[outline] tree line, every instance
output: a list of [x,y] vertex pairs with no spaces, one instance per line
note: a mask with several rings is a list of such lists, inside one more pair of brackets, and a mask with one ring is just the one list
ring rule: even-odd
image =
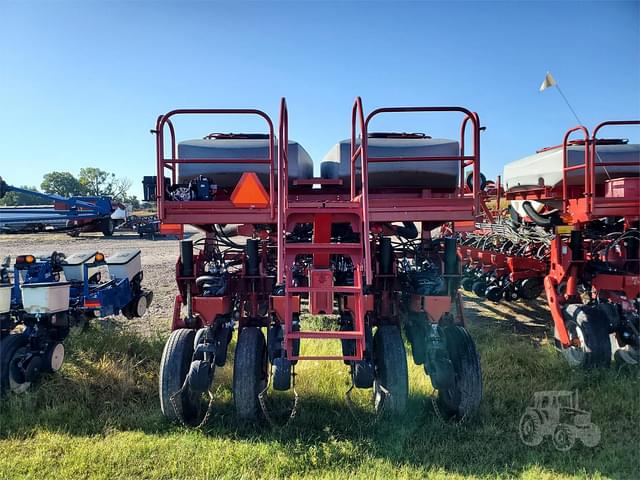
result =
[[[80,168],[79,174],[76,176],[69,172],[53,171],[44,175],[39,191],[49,194],[56,194],[64,197],[79,196],[108,196],[117,201],[136,209],[140,207],[140,202],[136,196],[127,194],[133,182],[125,177],[118,177],[114,174],[95,167]],[[24,205],[41,205],[46,202],[42,199],[26,194],[15,192],[8,192],[0,201],[1,205],[11,206]],[[38,192],[37,186],[21,186],[20,188]]]

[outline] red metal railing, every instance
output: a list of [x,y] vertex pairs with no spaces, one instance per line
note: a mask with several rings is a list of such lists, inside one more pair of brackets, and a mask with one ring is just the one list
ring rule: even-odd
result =
[[[368,163],[381,163],[399,161],[460,161],[460,187],[457,193],[458,198],[464,198],[464,183],[463,174],[465,167],[473,165],[474,216],[480,215],[481,209],[479,192],[480,188],[480,167],[479,163],[480,137],[480,122],[477,114],[461,107],[389,107],[374,109],[365,119],[361,98],[357,96],[352,109],[351,146],[351,198],[353,202],[358,196],[356,189],[356,159],[361,158],[361,187],[360,198],[362,205],[364,232],[369,231],[369,202]],[[461,127],[460,155],[452,156],[387,157],[368,157],[368,129],[370,121],[376,116],[385,113],[407,113],[409,112],[459,112],[465,115]],[[473,126],[473,155],[464,155],[464,144],[466,125],[470,120]],[[372,278],[372,268],[370,260],[370,242],[364,241],[366,263],[365,276],[367,284],[371,284]],[[357,147],[357,123],[360,128],[360,145]]]
[[[479,173],[479,162],[475,162],[472,160],[464,160],[460,162],[459,181],[459,188],[462,193],[465,189],[465,179],[464,172],[465,168],[473,163],[478,163],[477,173],[474,168],[474,179],[477,179],[477,185],[474,181],[474,193],[478,192],[480,184]],[[466,136],[466,125],[472,118],[471,114],[464,117],[461,125],[460,140],[460,155],[464,157]],[[474,124],[476,127],[478,134],[477,143],[475,143],[476,140],[474,132],[474,152],[479,157],[479,139],[480,123],[478,115],[476,112],[471,112],[475,120]],[[479,214],[478,205],[479,207],[480,202],[477,194],[476,196],[477,201],[475,208],[476,215]]]
[[[169,128],[170,134],[171,146],[171,150],[172,160],[177,160],[177,147],[176,143],[175,130],[172,121],[167,118],[166,123]],[[172,178],[171,176],[172,184],[176,182],[176,170],[174,164],[164,166],[172,171]],[[161,115],[157,117],[156,126],[156,130],[152,130],[152,133],[157,133],[159,128],[160,122],[163,116]],[[157,136],[156,139],[157,142]]]
[[[176,182],[176,165],[185,163],[216,164],[264,164],[269,165],[269,205],[271,218],[275,219],[276,198],[275,181],[275,140],[273,123],[267,114],[257,109],[177,109],[158,117],[156,125],[157,179],[157,193],[159,217],[163,220],[165,202],[164,193],[164,172],[165,168],[172,171],[172,183]],[[177,153],[174,127],[170,119],[178,115],[252,115],[262,117],[267,124],[269,133],[269,156],[265,158],[223,158],[213,159],[209,158],[189,159],[177,159]],[[164,129],[165,125],[169,127],[171,142],[171,158],[166,158],[164,151]]]
[[[590,146],[589,137],[589,133],[586,127],[581,125],[568,130],[563,137],[563,192],[562,203],[563,201],[563,213],[566,213],[569,205],[568,190],[568,172],[577,170],[584,169],[584,174],[585,196],[587,199],[587,206],[589,205],[590,193],[588,190],[590,184],[589,179],[589,170],[588,165],[590,156],[589,155]],[[571,166],[568,165],[568,148],[571,143],[569,139],[572,134],[572,133],[579,131],[583,132],[584,136],[585,159],[584,164]]]
[[[605,126],[615,126],[636,125],[640,125],[640,120],[628,120],[626,121],[606,121],[597,125],[593,131],[591,142],[591,150],[589,170],[590,183],[589,190],[591,193],[590,207],[589,214],[593,211],[595,199],[595,193],[596,189],[595,182],[595,168],[600,167],[604,168],[606,172],[606,167],[624,166],[628,167],[634,164],[630,162],[602,162],[597,153],[598,143],[599,141],[597,137],[598,132]],[[640,169],[640,159],[635,165]]]
[[[365,279],[367,285],[371,285],[373,280],[372,264],[371,257],[371,244],[368,238],[369,230],[369,205],[368,182],[368,171],[367,142],[368,138],[367,131],[367,122],[364,118],[364,114],[361,97],[357,97],[354,103],[352,110],[351,143],[350,182],[350,197],[352,202],[356,200],[356,161],[358,157],[361,157],[362,192],[360,197],[362,221],[361,241],[363,245],[364,253]],[[356,147],[356,119],[360,123],[361,141],[360,146]]]
[[[604,168],[606,172],[606,167],[623,166],[629,167],[634,163],[628,162],[602,161],[598,155],[597,150],[599,143],[603,141],[597,138],[597,134],[604,126],[640,125],[640,120],[631,120],[627,121],[605,121],[596,126],[590,138],[588,129],[582,125],[574,127],[565,133],[562,146],[563,150],[563,184],[562,188],[563,198],[563,212],[566,212],[569,204],[569,194],[568,173],[577,170],[584,169],[584,196],[586,200],[586,214],[589,215],[593,212],[596,200],[596,168]],[[568,166],[568,148],[573,145],[584,145],[584,163],[576,165]],[[577,142],[569,140],[570,136],[576,131],[581,131],[584,135],[584,139]],[[636,164],[640,169],[640,161]]]

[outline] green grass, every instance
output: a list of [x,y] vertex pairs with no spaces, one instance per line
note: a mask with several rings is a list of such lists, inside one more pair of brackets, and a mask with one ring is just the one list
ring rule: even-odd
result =
[[[637,371],[611,369],[586,372],[568,370],[550,346],[490,324],[471,328],[481,353],[484,372],[485,399],[477,417],[462,426],[443,425],[435,415],[429,397],[433,389],[420,367],[410,364],[410,409],[404,419],[376,421],[367,402],[370,392],[357,392],[357,421],[343,402],[348,383],[347,368],[340,363],[301,362],[299,370],[300,414],[284,429],[243,427],[235,422],[230,388],[232,363],[217,372],[216,415],[205,431],[193,431],[167,423],[161,415],[157,395],[157,371],[163,344],[162,338],[145,339],[128,332],[94,328],[68,341],[68,361],[59,373],[46,378],[27,395],[6,399],[0,410],[0,478],[102,478],[106,479],[233,478],[427,478],[556,478],[560,477],[635,478],[640,470],[638,453],[640,416],[639,393],[640,382]],[[518,421],[535,390],[580,390],[581,406],[592,412],[592,419],[603,430],[600,445],[591,449],[578,444],[567,453],[557,452],[548,440],[535,449],[524,446],[518,438]],[[327,351],[321,346],[309,344],[306,348]],[[278,400],[286,404],[290,396]]]

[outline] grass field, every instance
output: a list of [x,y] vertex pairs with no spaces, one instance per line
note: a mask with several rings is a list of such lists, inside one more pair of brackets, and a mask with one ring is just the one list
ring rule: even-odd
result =
[[[300,414],[284,429],[244,427],[235,423],[230,388],[232,363],[217,371],[216,415],[204,431],[192,431],[168,423],[161,417],[157,395],[157,371],[164,340],[160,338],[143,338],[126,331],[96,327],[71,338],[67,348],[69,357],[60,373],[47,378],[27,396],[11,397],[0,408],[0,478],[102,478],[106,479],[233,478],[470,478],[637,478],[639,474],[640,382],[637,371],[611,369],[586,372],[568,370],[549,344],[516,334],[495,323],[476,322],[471,328],[481,353],[484,373],[485,398],[478,416],[461,426],[443,425],[435,415],[429,398],[433,389],[420,367],[410,364],[410,410],[403,419],[376,421],[367,402],[370,392],[357,392],[358,411],[353,416],[342,398],[348,386],[347,369],[340,363],[301,362],[297,386],[301,397]],[[587,448],[578,442],[567,454],[556,450],[549,439],[533,449],[520,443],[517,422],[536,390],[579,390],[581,407],[592,412],[592,419],[603,431],[599,447]],[[318,351],[322,346],[308,345]]]

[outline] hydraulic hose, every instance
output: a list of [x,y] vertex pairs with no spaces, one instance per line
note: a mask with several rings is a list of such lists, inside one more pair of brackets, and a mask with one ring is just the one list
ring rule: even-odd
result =
[[537,225],[542,226],[549,226],[558,225],[562,223],[559,216],[559,211],[556,209],[546,213],[538,213],[534,208],[529,201],[523,201],[522,207],[525,212]]
[[395,227],[396,233],[399,237],[402,237],[408,239],[415,239],[418,235],[418,231],[416,226],[414,222],[406,221],[401,223],[404,225]]

